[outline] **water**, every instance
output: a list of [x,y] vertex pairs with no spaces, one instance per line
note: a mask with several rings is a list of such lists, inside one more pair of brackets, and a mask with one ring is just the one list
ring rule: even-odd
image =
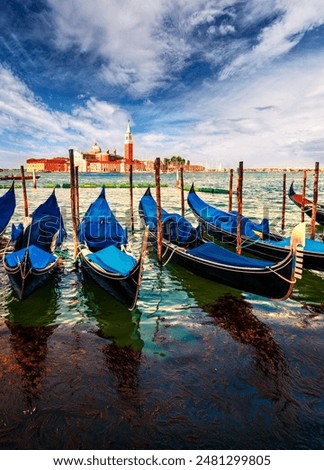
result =
[[[303,280],[298,281],[292,297],[285,301],[274,301],[242,292],[202,279],[171,263],[159,270],[153,252],[147,258],[137,310],[129,312],[92,282],[84,282],[71,257],[73,252],[68,189],[58,188],[56,193],[64,213],[69,234],[65,247],[63,267],[51,283],[21,303],[13,295],[2,266],[0,272],[0,449],[322,449],[324,434],[323,369],[323,330],[324,274],[313,271],[304,273]],[[244,174],[244,213],[260,218],[267,206],[273,226],[280,232],[282,174]],[[108,188],[106,193],[111,206],[120,220],[129,224],[129,189]],[[49,182],[69,183],[69,175],[41,175],[37,190],[28,187],[30,212],[51,193],[51,189],[40,187]],[[162,199],[165,209],[180,211],[180,192],[174,188],[175,175],[162,175]],[[228,188],[228,174],[185,175],[185,184],[195,181],[197,187],[210,186]],[[127,183],[127,175],[80,175],[80,183]],[[80,188],[80,209],[82,214],[99,193],[99,188]],[[298,209],[287,200],[286,233],[299,221]],[[135,234],[129,238],[134,252],[139,253],[142,233],[136,211]],[[226,209],[228,196],[203,193],[202,198]],[[17,209],[13,219],[18,223],[23,213],[21,190],[17,189]],[[154,176],[134,174],[134,183],[154,183]],[[134,206],[136,210],[144,188],[134,188]],[[296,191],[301,185],[302,173],[294,175]],[[320,200],[324,198],[324,186],[320,181]]]

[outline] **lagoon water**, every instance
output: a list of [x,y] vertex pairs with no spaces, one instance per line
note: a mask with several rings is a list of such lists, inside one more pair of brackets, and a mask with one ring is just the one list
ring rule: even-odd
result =
[[[64,214],[69,235],[63,253],[63,266],[53,281],[21,303],[12,293],[2,265],[0,275],[0,449],[322,449],[324,436],[324,343],[324,273],[304,271],[303,279],[297,283],[291,298],[285,301],[274,301],[232,289],[195,276],[170,262],[160,271],[153,253],[149,252],[145,262],[143,280],[137,309],[131,313],[91,282],[83,279],[72,260],[73,248],[70,214],[70,191],[61,185],[69,182],[69,175],[43,174],[35,191],[28,182],[29,212],[47,198],[52,189],[42,187],[47,183],[59,183],[56,193]],[[273,230],[280,231],[282,195],[282,173],[245,173],[243,203],[245,214],[260,219],[267,209]],[[103,183],[128,183],[127,175],[80,175],[79,183],[96,183],[98,188],[80,188],[80,209],[81,215],[97,196]],[[109,203],[122,223],[130,225],[129,188],[108,188],[106,192]],[[180,211],[180,192],[175,187],[175,175],[161,175],[161,182],[169,186],[161,188],[163,208],[173,212]],[[228,174],[185,174],[185,185],[195,181],[196,186],[228,188]],[[135,233],[129,237],[134,253],[139,253],[142,234],[137,209],[139,200],[146,189],[137,187],[134,191]],[[287,199],[286,208],[286,233],[301,219],[298,209]],[[213,204],[227,208],[228,195],[203,193],[201,197]],[[154,175],[134,174],[134,184],[154,184]],[[12,222],[19,222],[23,214],[21,189],[17,188],[17,210]],[[293,175],[297,192],[301,188],[302,173]],[[324,200],[324,181],[320,179],[319,192],[320,200]],[[309,174],[308,197],[312,197],[312,178]],[[288,173],[287,187],[292,179]]]

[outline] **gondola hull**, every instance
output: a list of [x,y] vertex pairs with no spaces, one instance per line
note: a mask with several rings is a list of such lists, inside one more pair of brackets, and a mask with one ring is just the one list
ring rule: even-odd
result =
[[240,268],[213,262],[191,255],[189,250],[184,250],[170,243],[163,241],[163,259],[177,263],[195,274],[210,280],[244,291],[269,298],[280,300],[288,298],[293,290],[294,283],[293,279],[294,275],[295,264],[294,257],[292,253],[278,264],[272,269],[270,263],[268,268],[261,269],[245,268]]
[[45,284],[52,278],[54,273],[57,269],[57,260],[44,268],[45,269],[35,269],[31,268],[29,260],[25,260],[14,269],[7,265],[4,258],[4,267],[6,271],[10,281],[13,290],[16,294],[20,300],[23,300],[32,294],[32,293]]
[[134,309],[137,301],[141,279],[142,271],[142,262],[140,258],[135,266],[128,276],[122,276],[116,273],[108,272],[89,260],[85,254],[84,250],[81,249],[79,256],[83,273],[91,278],[106,292],[115,298],[130,310]]
[[[243,236],[242,239],[242,251],[253,255],[259,258],[277,262],[285,258],[290,250],[290,246],[280,246],[262,240],[251,242]],[[203,219],[193,210],[205,233],[210,236],[227,245],[236,246],[236,236],[228,232],[219,229]],[[324,243],[323,246],[323,251],[311,251],[304,248],[303,257],[303,267],[306,269],[324,271]]]
[[[294,230],[292,246],[285,258],[277,263],[249,258],[237,254],[216,244],[203,239],[199,230],[194,228],[186,219],[179,217],[175,214],[169,214],[163,209],[162,214],[162,230],[163,264],[174,261],[195,274],[237,289],[273,299],[285,299],[289,297],[293,289],[296,277],[300,277],[302,266],[302,256],[298,257],[297,245],[304,243],[304,226],[298,227]],[[157,245],[157,227],[155,214],[156,204],[148,189],[142,198],[139,207],[140,217],[150,228],[150,238],[155,246]],[[196,229],[196,237],[192,237]]]

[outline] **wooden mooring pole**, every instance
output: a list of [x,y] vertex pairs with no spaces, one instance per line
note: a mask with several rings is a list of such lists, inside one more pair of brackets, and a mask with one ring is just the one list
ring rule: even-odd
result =
[[27,217],[28,217],[29,213],[28,206],[28,201],[27,197],[26,184],[24,170],[24,166],[21,166],[21,170],[22,186],[23,193],[24,207],[24,216]]
[[73,149],[69,149],[70,171],[70,196],[71,206],[72,228],[73,235],[74,255],[74,259],[76,259],[78,251],[77,230],[77,226],[76,203],[76,187],[75,174],[74,157],[74,153]]
[[184,216],[185,212],[185,207],[184,190],[184,170],[182,166],[180,169],[180,180],[181,198],[181,215]]
[[311,223],[311,231],[310,238],[313,239],[315,238],[316,224],[316,213],[318,198],[318,188],[319,168],[319,162],[316,162],[315,165],[314,179],[313,198],[312,212]]
[[233,169],[230,169],[229,189],[229,199],[228,210],[229,212],[232,211],[232,207],[233,189]]
[[304,170],[303,173],[303,178],[302,195],[301,213],[301,222],[304,222],[305,218],[304,208],[305,208],[306,189],[307,174],[307,170]]
[[286,173],[284,173],[283,176],[283,181],[282,200],[282,215],[281,230],[284,230],[285,226],[285,218],[286,200]]
[[237,195],[238,204],[237,225],[237,238],[236,253],[241,254],[242,237],[241,232],[242,207],[243,182],[243,162],[239,162],[238,174]]
[[155,170],[156,195],[157,215],[156,213],[157,221],[157,255],[158,263],[162,266],[162,222],[161,199],[160,176],[160,158],[156,158],[154,166]]
[[33,188],[35,189],[37,188],[36,177],[36,173],[34,169],[33,172]]
[[79,177],[78,166],[75,166],[75,201],[76,213],[77,227],[79,224],[80,219],[79,204]]
[[130,164],[129,173],[130,195],[130,207],[131,225],[131,231],[133,234],[134,230],[134,214],[133,195],[133,166],[134,165]]

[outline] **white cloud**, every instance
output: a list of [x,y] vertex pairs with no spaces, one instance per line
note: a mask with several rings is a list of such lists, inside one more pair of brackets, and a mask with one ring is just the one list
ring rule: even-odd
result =
[[[236,0],[219,0],[216,5],[213,0],[156,0],[152,2],[144,2],[140,0],[94,0],[87,2],[76,0],[69,2],[62,0],[47,0],[51,6],[55,26],[57,46],[64,50],[76,46],[83,52],[93,55],[101,60],[102,64],[100,69],[101,77],[111,85],[120,85],[126,92],[135,97],[148,96],[158,89],[169,87],[181,70],[188,66],[193,55],[198,54],[215,66],[220,65],[223,69],[219,78],[224,79],[236,73],[252,71],[289,52],[300,40],[306,31],[324,23],[324,4],[322,0],[268,0],[250,0],[244,3]],[[244,34],[245,28],[254,28],[257,41],[253,48]],[[225,42],[217,39],[237,33],[233,40]],[[263,21],[267,25],[262,30],[258,29]],[[265,20],[277,16],[271,23]],[[227,20],[221,18],[226,13]],[[221,24],[214,23],[221,20]]]
[[[143,132],[140,124],[133,127],[136,157],[143,158],[163,157],[178,154],[192,161],[212,164],[221,160],[225,166],[233,166],[242,158],[247,166],[311,166],[315,160],[323,163],[324,135],[324,89],[322,81],[324,70],[324,59],[315,51],[306,55],[287,56],[285,61],[271,61],[289,50],[305,31],[323,23],[324,7],[318,0],[300,1],[269,0],[266,4],[260,0],[247,1],[242,17],[236,16],[235,9],[226,10],[228,22],[224,22],[222,16],[225,8],[237,4],[234,0],[216,2],[205,0],[156,0],[155,2],[104,0],[66,2],[62,0],[48,0],[52,5],[57,27],[56,43],[64,50],[76,44],[81,51],[103,57],[102,65],[88,80],[106,79],[111,84],[121,84],[136,96],[143,96],[143,105],[130,115],[123,107],[93,96],[75,104],[70,113],[50,110],[9,68],[0,66],[0,129],[3,149],[17,149],[17,160],[25,162],[26,150],[36,156],[65,155],[70,147],[86,151],[96,140],[103,149],[116,147],[121,154],[124,134],[129,117],[136,124],[144,122],[147,132]],[[151,91],[162,88],[186,65],[192,53],[203,50],[204,58],[215,66],[230,62],[223,70],[222,82],[211,77],[195,89],[184,86],[180,82],[170,101],[160,102]],[[249,40],[240,35],[240,30],[258,24],[274,12],[281,12],[276,21],[259,32],[256,46],[247,53]],[[211,47],[202,49],[207,42]],[[243,70],[250,74],[239,74]],[[125,92],[122,103],[126,103]]]
[[[269,61],[279,57],[288,52],[300,41],[305,32],[323,24],[324,22],[324,4],[322,0],[300,0],[297,2],[294,0],[278,0],[275,2],[270,2],[265,7],[264,13],[270,14],[269,6],[273,8],[272,13],[276,12],[280,15],[276,21],[264,27],[259,34],[257,44],[247,52],[244,52],[233,59],[230,64],[226,65],[221,74],[221,78],[224,79],[233,74],[238,72],[242,72],[254,71],[256,67],[261,67]],[[260,13],[260,6],[265,4],[260,0],[253,0],[248,7],[250,10],[250,15],[244,15],[244,22],[251,21],[251,17],[255,21]]]
[[[167,87],[178,72],[187,66],[192,54],[199,53],[204,54],[206,50],[206,34],[192,36],[193,32],[204,26],[212,28],[208,31],[213,32],[213,21],[224,13],[226,8],[235,4],[236,0],[219,0],[216,7],[213,0],[156,0],[150,2],[123,0],[94,0],[87,2],[76,0],[69,2],[62,0],[47,0],[51,6],[55,26],[57,46],[64,50],[74,46],[78,47],[82,53],[89,53],[102,60],[101,75],[110,85],[120,85],[132,96],[146,96],[157,89]],[[234,25],[224,23],[216,30],[222,35],[235,31]]]
[[[16,160],[25,161],[28,155],[41,156],[67,155],[69,148],[73,147],[82,150],[87,150],[96,139],[104,147],[119,147],[122,151],[124,133],[127,125],[128,116],[126,112],[119,107],[90,97],[84,106],[75,107],[71,114],[50,110],[7,68],[0,66],[0,127],[2,131],[2,141],[3,155],[8,155],[5,151],[16,149]],[[9,163],[5,160],[0,162],[0,167],[6,167]]]
[[[55,20],[57,30],[56,43],[62,50],[76,44],[82,52],[93,54],[102,59],[105,64],[102,69],[103,76],[110,84],[132,85],[135,92],[140,93],[151,90],[161,83],[162,55],[167,46],[156,32],[165,8],[165,1],[148,2],[111,0],[107,3],[103,0],[94,0],[87,2],[80,0],[69,2],[62,0],[49,0]],[[145,86],[139,80],[140,75]]]
[[[244,80],[207,83],[199,89],[171,101],[165,109],[161,109],[160,118],[155,123],[156,129],[167,129],[169,120],[187,120],[187,125],[173,127],[168,138],[159,138],[154,146],[154,139],[150,141],[151,149],[155,149],[158,154],[168,156],[176,153],[194,162],[208,163],[210,167],[215,166],[216,162],[222,162],[224,166],[236,167],[238,161],[243,160],[246,167],[314,167],[315,160],[324,165],[324,89],[322,83],[324,72],[324,60],[317,57],[302,58],[284,64],[278,64]],[[141,149],[147,153],[148,143],[141,140]]]

